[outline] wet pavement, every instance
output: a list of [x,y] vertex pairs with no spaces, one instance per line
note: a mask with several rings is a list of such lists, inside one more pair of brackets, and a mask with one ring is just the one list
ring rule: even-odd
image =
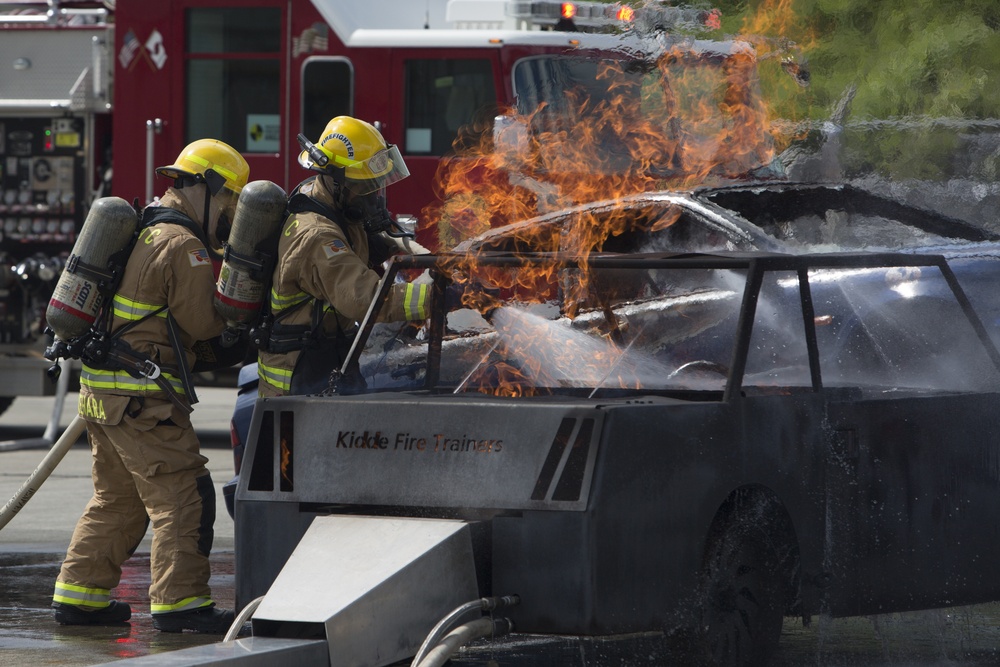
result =
[[[139,656],[160,653],[219,641],[222,637],[189,633],[161,633],[152,627],[147,592],[150,582],[148,553],[134,555],[124,566],[122,582],[113,594],[115,598],[129,603],[134,613],[130,623],[115,627],[60,626],[54,622],[50,607],[52,586],[61,564],[62,553],[21,553],[17,554],[0,554],[0,590],[4,591],[0,610],[0,665],[9,666],[49,665],[76,666],[94,665]],[[219,606],[233,608],[233,551],[212,554],[212,585],[214,598]]]
[[[132,623],[114,628],[61,626],[54,622],[50,606],[53,586],[73,528],[92,492],[89,447],[81,440],[65,457],[28,502],[0,532],[0,667],[51,665],[72,666],[94,665],[139,656],[160,653],[219,641],[222,637],[185,632],[179,634],[161,633],[152,627],[147,591],[150,583],[149,560],[151,533],[147,534],[134,556],[124,564],[122,584],[112,592],[115,598],[128,602],[133,610]],[[201,400],[192,417],[216,487],[217,503],[211,585],[214,599],[220,607],[232,608],[234,601],[233,524],[225,509],[221,486],[234,476],[228,424],[236,391],[222,388],[198,389]],[[9,411],[0,416],[0,441],[39,437],[51,415],[53,398],[18,397]],[[0,452],[0,506],[6,503],[48,452],[44,448]],[[69,394],[60,423],[63,428],[71,421],[77,395]]]
[[[71,531],[91,493],[88,449],[81,443],[74,447],[34,497],[0,533],[0,667],[53,665],[88,666],[212,643],[222,637],[190,633],[164,634],[152,628],[146,591],[149,584],[149,534],[134,557],[125,564],[122,583],[114,592],[115,597],[128,602],[134,610],[131,624],[113,628],[59,626],[53,621],[50,605],[52,589]],[[771,667],[821,666],[826,667],[961,667],[1000,665],[1000,602],[966,607],[845,619],[814,618],[807,628],[798,619],[786,619],[779,648]],[[687,641],[655,634],[599,640],[519,635],[477,643],[453,658],[455,667],[515,666],[519,667],[696,666],[703,663]],[[221,486],[232,477],[232,460],[228,445],[228,416],[231,410],[232,391],[215,389],[201,391],[202,400],[193,416],[215,482],[218,496],[215,549],[212,558],[212,594],[221,607],[233,607],[234,578],[233,526],[222,501]],[[12,410],[0,417],[0,440],[39,436],[48,419],[52,399],[19,399]],[[0,503],[5,503],[45,455],[45,450],[0,452]],[[69,396],[66,403],[75,406],[75,396]]]

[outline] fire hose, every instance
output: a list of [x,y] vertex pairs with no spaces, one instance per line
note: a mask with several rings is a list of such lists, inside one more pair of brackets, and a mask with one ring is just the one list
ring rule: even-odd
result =
[[33,496],[70,449],[86,430],[86,422],[77,414],[59,438],[52,446],[49,451],[33,472],[25,481],[11,499],[0,510],[0,530],[2,530]]
[[[505,634],[511,630],[511,625],[508,619],[496,619],[485,618],[461,625],[446,636],[442,636],[457,620],[473,611],[482,611],[491,612],[496,609],[519,604],[520,600],[518,594],[509,596],[482,598],[465,603],[452,611],[433,628],[415,655],[410,667],[426,667],[443,664],[458,647],[471,640],[489,634]],[[488,626],[477,621],[486,620]],[[432,651],[436,657],[431,658]]]
[[[48,358],[81,358],[90,363],[111,363],[113,368],[121,368],[134,377],[151,380],[166,393],[169,399],[179,408],[189,413],[193,410],[189,405],[181,401],[162,374],[160,367],[144,355],[134,353],[128,345],[119,339],[92,331],[69,343],[56,339],[46,352]],[[0,511],[0,531],[4,528],[36,492],[86,429],[86,422],[77,415],[30,476]],[[190,389],[187,395],[195,399],[189,378],[185,370],[183,380]],[[56,364],[51,370],[58,378],[62,368]],[[172,341],[177,339],[176,335],[171,335]],[[172,318],[168,317],[168,327]]]
[[483,617],[458,626],[441,639],[439,643],[428,651],[418,664],[418,667],[442,667],[453,655],[460,648],[471,641],[484,637],[504,635],[511,631],[512,625],[508,618],[497,618]]

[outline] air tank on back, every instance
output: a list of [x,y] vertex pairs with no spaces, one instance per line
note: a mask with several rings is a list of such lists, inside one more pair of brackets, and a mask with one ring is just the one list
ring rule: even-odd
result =
[[276,248],[269,247],[276,237],[284,218],[286,206],[286,194],[281,187],[270,181],[261,180],[248,183],[241,191],[228,240],[225,257],[221,268],[214,300],[215,309],[226,321],[229,329],[240,329],[255,318],[265,298],[264,289],[269,280]]
[[[110,287],[114,277],[110,263],[115,254],[129,246],[137,226],[137,213],[131,204],[119,197],[104,197],[94,201],[74,246],[71,254],[50,299],[46,312],[46,322],[58,338],[68,341],[86,333],[98,316],[104,297],[101,292]],[[122,257],[120,271],[128,257]]]

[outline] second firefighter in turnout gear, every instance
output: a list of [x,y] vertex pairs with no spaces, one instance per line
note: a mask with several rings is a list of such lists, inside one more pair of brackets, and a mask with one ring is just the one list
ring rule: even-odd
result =
[[195,400],[189,374],[195,359],[194,344],[220,335],[226,325],[213,306],[215,279],[211,253],[221,251],[241,188],[247,183],[249,168],[243,156],[222,141],[204,139],[188,144],[173,164],[156,170],[173,181],[163,197],[143,210],[138,234],[113,300],[110,331],[136,354],[145,357],[161,370],[158,382],[113,367],[83,363],[78,413],[86,420],[93,461],[94,495],[78,522],[56,583],[54,597],[55,619],[62,624],[114,624],[130,618],[129,604],[111,599],[111,592],[120,582],[122,564],[132,555],[151,523],[153,534],[149,596],[154,628],[172,633],[186,629],[223,634],[233,622],[234,612],[215,608],[208,582],[216,503],[214,486],[188,415]]
[[[375,269],[387,256],[387,244],[402,235],[385,208],[384,188],[409,175],[398,148],[387,144],[378,130],[367,122],[341,115],[331,119],[315,145],[300,135],[300,165],[319,174],[302,183],[289,197],[289,214],[281,231],[269,305],[272,321],[269,340],[259,354],[259,393],[263,396],[314,393],[328,389],[331,372],[341,367],[359,321],[363,319],[376,293],[381,276]],[[429,284],[396,283],[379,315],[379,321],[424,320],[428,315]],[[400,244],[411,250],[423,250],[414,244]]]

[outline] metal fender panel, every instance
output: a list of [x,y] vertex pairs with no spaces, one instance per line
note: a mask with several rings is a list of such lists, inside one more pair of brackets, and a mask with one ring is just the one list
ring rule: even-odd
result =
[[470,397],[367,396],[343,397],[295,397],[263,400],[256,407],[250,440],[254,443],[252,475],[241,481],[240,499],[316,503],[438,507],[585,510],[604,416],[600,410],[563,401],[534,400],[529,402]]

